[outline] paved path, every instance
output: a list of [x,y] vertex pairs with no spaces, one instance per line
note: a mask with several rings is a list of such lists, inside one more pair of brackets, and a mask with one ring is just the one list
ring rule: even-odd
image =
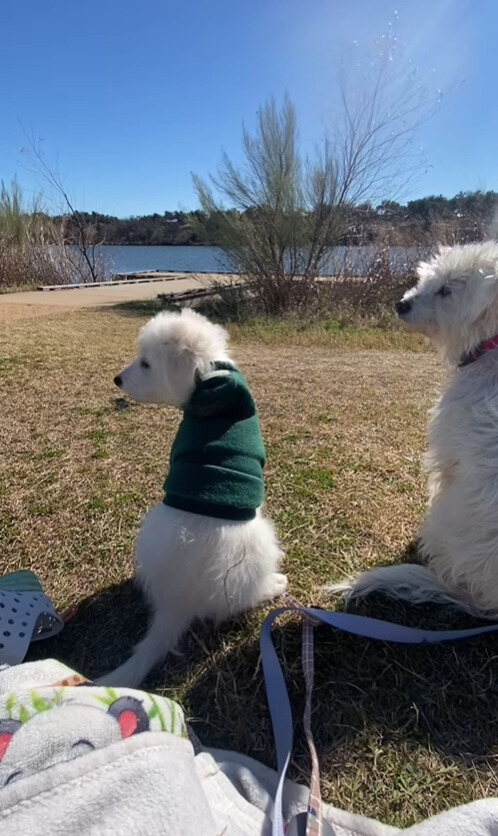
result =
[[[84,288],[52,291],[33,291],[4,294],[0,295],[0,321],[45,316],[60,311],[116,305],[128,301],[155,299],[159,293],[179,293],[205,287],[212,277],[204,274],[201,280],[188,274],[179,273],[176,278],[165,281],[154,281],[149,283],[124,285],[97,287],[88,286]],[[218,281],[221,276],[215,276]]]

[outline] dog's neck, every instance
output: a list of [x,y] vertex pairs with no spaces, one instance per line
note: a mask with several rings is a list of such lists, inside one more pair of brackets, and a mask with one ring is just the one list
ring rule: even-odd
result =
[[458,363],[458,368],[464,367],[478,360],[482,355],[498,348],[498,335],[497,335],[489,339],[484,340],[473,349],[462,354]]
[[208,369],[203,370],[197,369],[195,373],[195,385],[197,385],[200,381],[205,379],[210,376],[219,374],[222,375],[234,370],[237,368],[234,362],[227,358],[227,359],[216,361],[211,361]]
[[191,387],[180,408],[181,408],[184,412],[192,396],[200,382],[214,376],[221,376],[228,375],[231,371],[236,370],[237,366],[232,360],[228,358],[216,361],[210,361],[208,365],[202,368],[197,368],[194,375],[193,385]]
[[[452,369],[456,370],[473,362],[483,355],[498,346],[498,303],[493,303],[469,325],[456,328],[452,331],[439,334],[439,340],[436,336],[431,339],[440,352],[447,366]],[[496,339],[497,345],[493,344]]]

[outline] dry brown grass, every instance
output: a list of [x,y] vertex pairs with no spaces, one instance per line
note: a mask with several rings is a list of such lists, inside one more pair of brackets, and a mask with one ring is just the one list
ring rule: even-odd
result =
[[42,306],[22,304],[3,304],[0,296],[0,324],[8,323],[13,321],[31,319],[56,315],[61,313],[60,307],[49,305]]
[[[31,656],[54,655],[91,676],[124,659],[145,624],[144,606],[130,579],[133,538],[145,508],[160,498],[168,451],[179,417],[170,410],[134,405],[119,398],[111,379],[132,354],[141,316],[106,310],[7,323],[0,334],[0,538],[3,572],[23,568],[35,569],[58,608],[83,600],[80,612],[58,639],[34,647]],[[284,325],[274,329],[259,323],[233,329],[235,355],[247,375],[259,405],[268,454],[268,507],[284,540],[291,591],[307,603],[323,601],[318,588],[327,581],[369,564],[401,560],[417,527],[426,499],[420,458],[425,444],[425,414],[442,376],[436,359],[423,345],[403,333]],[[493,675],[498,639],[490,638],[456,646],[408,648],[387,646],[322,629],[317,632],[317,676],[313,722],[322,763],[324,796],[333,803],[401,826],[463,801],[497,793],[498,686]],[[181,700],[203,743],[237,749],[273,764],[273,746],[259,660],[258,631],[265,612],[259,611],[215,631],[197,627],[185,642],[183,653],[149,678],[147,686]],[[405,609],[378,599],[370,602],[361,611],[425,626],[465,625],[461,617],[445,609]],[[276,632],[297,719],[303,704],[299,630],[290,623]],[[292,776],[307,780],[308,761],[303,737],[299,731]]]

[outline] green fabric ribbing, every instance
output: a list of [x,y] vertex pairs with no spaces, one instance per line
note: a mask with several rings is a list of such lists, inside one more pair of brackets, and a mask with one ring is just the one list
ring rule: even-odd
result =
[[183,510],[229,520],[251,520],[264,500],[263,470],[265,463],[265,452],[255,404],[244,377],[230,363],[213,363],[213,371],[200,379],[184,411],[184,415],[171,449],[169,473],[164,485],[165,496],[163,501],[167,505]]

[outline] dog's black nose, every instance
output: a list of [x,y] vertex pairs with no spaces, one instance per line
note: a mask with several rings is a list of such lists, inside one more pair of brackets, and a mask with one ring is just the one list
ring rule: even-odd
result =
[[395,308],[398,315],[402,316],[406,314],[411,310],[412,304],[410,300],[402,300],[396,304]]
[[122,379],[120,375],[116,375],[114,379],[114,383],[117,387],[121,387],[122,385]]

